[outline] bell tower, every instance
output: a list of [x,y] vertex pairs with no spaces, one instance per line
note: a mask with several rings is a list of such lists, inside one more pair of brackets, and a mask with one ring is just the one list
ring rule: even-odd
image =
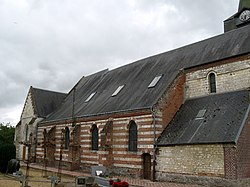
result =
[[231,30],[236,29],[240,27],[244,26],[248,24],[250,24],[250,0],[240,0],[238,10],[238,12],[229,18],[224,21],[224,32],[227,32]]
[[238,12],[241,12],[243,9],[248,7],[249,9],[250,5],[250,1],[248,0],[240,0],[239,5]]

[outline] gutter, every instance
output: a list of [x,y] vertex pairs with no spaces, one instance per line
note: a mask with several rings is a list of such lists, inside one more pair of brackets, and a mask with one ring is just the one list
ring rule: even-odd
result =
[[[94,114],[90,114],[78,116],[74,116],[75,120],[83,118],[89,118],[98,116],[111,115],[119,113],[126,113],[135,112],[143,110],[150,110],[150,107],[143,107],[139,108],[131,109],[120,110],[108,112],[98,113]],[[67,121],[71,121],[72,120],[72,116],[69,117],[58,119],[46,121],[42,121],[40,124],[42,125],[54,123],[59,123]]]

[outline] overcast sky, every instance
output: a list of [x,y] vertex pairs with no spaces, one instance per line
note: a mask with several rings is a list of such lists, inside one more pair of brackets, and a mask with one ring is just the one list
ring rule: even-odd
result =
[[0,59],[1,63],[0,74],[0,122],[15,124],[19,121],[25,100],[30,86],[67,93],[82,76],[88,75],[107,68],[112,69],[131,62],[208,38],[223,33],[223,21],[238,11],[238,0],[0,0]]

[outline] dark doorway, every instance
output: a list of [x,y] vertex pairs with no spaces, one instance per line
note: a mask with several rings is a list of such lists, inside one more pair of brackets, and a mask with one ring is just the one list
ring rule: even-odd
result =
[[149,153],[145,153],[144,155],[143,153],[143,178],[146,179],[150,180],[151,178],[151,155]]
[[55,166],[55,155],[56,145],[55,136],[56,130],[55,126],[53,127],[49,130],[48,134],[47,138],[48,137],[46,145],[46,154],[48,155],[45,155],[48,160],[48,166],[53,167]]

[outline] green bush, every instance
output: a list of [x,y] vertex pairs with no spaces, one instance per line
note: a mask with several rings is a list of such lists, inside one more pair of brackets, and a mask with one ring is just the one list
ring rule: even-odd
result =
[[9,160],[14,159],[16,158],[15,153],[16,155],[16,150],[15,145],[11,144],[2,144],[4,145],[0,145],[0,172],[5,173],[7,169],[8,163]]

